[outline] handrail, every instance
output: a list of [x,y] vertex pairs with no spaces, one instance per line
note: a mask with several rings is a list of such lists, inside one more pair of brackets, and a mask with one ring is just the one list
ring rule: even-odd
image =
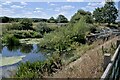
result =
[[110,78],[108,77],[113,66],[115,62],[115,60],[117,57],[119,53],[120,47],[120,45],[119,45],[115,52],[115,53],[112,58],[110,63],[108,65],[106,69],[101,77],[101,79],[99,80],[105,80],[106,78]]

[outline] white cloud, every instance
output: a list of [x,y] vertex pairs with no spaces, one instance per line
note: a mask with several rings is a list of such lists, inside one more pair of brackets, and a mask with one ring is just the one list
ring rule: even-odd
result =
[[27,3],[25,2],[21,2],[21,5],[27,5]]
[[52,3],[50,5],[52,6],[57,5]]
[[57,7],[54,11],[58,12],[71,10],[72,9],[76,7],[69,5],[63,5],[65,6]]
[[0,8],[0,12],[1,10],[0,15],[3,16],[10,16],[14,14],[15,13],[13,9],[4,8]]
[[37,10],[43,10],[43,8],[34,8]]
[[39,13],[43,11],[36,10],[38,11],[34,11],[35,13]]
[[104,2],[91,2],[87,4],[89,5],[87,6],[95,7],[102,6],[106,3]]
[[73,2],[81,2],[85,0],[68,0],[66,1]]
[[12,4],[11,8],[23,8],[23,6],[13,5]]
[[3,3],[1,4],[3,5],[9,5],[13,2],[7,1]]
[[68,5],[64,5],[66,6],[62,6],[61,8],[66,10],[76,8],[74,6]]
[[94,9],[98,7],[102,7],[105,3],[106,2],[89,2],[87,5],[87,6],[80,8],[86,11],[94,12],[93,11]]

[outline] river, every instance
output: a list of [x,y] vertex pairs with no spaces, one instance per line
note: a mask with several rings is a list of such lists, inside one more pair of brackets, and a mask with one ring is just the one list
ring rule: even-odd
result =
[[19,46],[3,46],[1,50],[1,54],[0,55],[1,55],[0,60],[2,60],[2,63],[0,65],[0,72],[2,72],[0,75],[0,77],[5,78],[10,78],[13,74],[14,76],[16,69],[17,71],[17,68],[21,62],[23,62],[30,61],[28,62],[42,61],[46,59],[46,57],[42,52],[41,54],[40,49],[38,45],[36,44],[22,44]]

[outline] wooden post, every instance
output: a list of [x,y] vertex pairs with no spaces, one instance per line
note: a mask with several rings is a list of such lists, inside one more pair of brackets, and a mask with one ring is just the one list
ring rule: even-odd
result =
[[104,60],[103,69],[105,70],[108,64],[110,63],[111,59],[111,55],[109,54],[104,54]]
[[117,48],[120,44],[120,39],[118,39],[117,42],[116,46],[117,44]]

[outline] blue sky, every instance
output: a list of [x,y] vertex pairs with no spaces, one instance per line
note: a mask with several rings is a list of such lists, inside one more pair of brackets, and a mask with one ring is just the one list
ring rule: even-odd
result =
[[[71,17],[77,10],[82,9],[86,11],[94,12],[93,11],[94,9],[98,7],[100,7],[104,5],[104,2],[77,2],[78,1],[74,2],[71,1],[73,0],[63,0],[60,2],[49,2],[46,0],[44,1],[46,2],[40,2],[40,0],[39,1],[38,3],[37,1],[31,2],[33,1],[25,2],[17,2],[11,1],[13,2],[7,1],[1,2],[0,5],[0,12],[1,10],[0,16],[18,17],[23,17],[38,18],[50,18],[52,16],[56,18],[59,14],[61,14],[65,15],[69,20]],[[116,7],[118,6],[116,3]],[[81,1],[83,0],[78,0]]]

